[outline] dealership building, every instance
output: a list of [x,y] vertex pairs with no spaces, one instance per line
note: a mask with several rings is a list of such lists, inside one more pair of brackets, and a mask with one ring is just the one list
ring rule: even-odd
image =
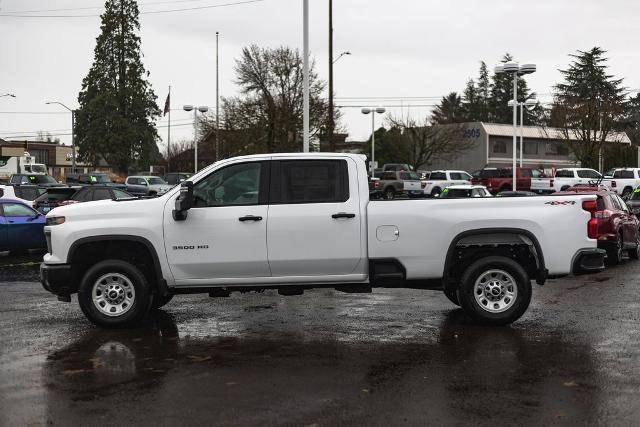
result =
[[[434,159],[420,168],[425,170],[452,169],[466,170],[470,172],[481,169],[486,166],[495,167],[508,167],[512,166],[513,148],[513,125],[473,122],[454,125],[461,127],[459,137],[469,141],[469,148],[450,159]],[[523,166],[551,170],[564,167],[575,167],[580,165],[569,149],[570,140],[566,139],[562,129],[556,128],[533,126],[523,126],[523,133],[524,150],[522,154]],[[631,146],[631,142],[625,132],[609,132],[606,143],[621,144]],[[518,148],[520,142],[520,126],[518,128]],[[520,154],[519,147],[516,153],[519,160]],[[575,143],[580,144],[579,140],[575,138]]]

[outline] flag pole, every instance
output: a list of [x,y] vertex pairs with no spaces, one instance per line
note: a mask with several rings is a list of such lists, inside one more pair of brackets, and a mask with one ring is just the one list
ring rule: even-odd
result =
[[169,101],[168,116],[167,138],[167,172],[171,171],[170,170],[170,138],[171,124],[170,99],[171,89],[171,85],[169,85],[169,90],[168,97]]

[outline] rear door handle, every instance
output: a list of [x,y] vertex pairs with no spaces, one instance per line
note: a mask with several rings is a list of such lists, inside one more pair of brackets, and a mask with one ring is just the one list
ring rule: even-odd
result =
[[355,216],[355,214],[351,213],[339,212],[341,213],[336,213],[332,215],[333,220],[334,219],[343,218],[354,218]]
[[239,218],[239,221],[243,222],[248,221],[261,221],[263,218],[260,216],[247,215]]

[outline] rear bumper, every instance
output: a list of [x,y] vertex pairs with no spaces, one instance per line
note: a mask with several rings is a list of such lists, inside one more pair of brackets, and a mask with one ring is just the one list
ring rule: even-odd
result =
[[597,248],[589,248],[587,249],[581,249],[574,255],[572,265],[572,274],[577,275],[602,272],[605,268],[604,261],[606,253],[605,250]]
[[77,291],[77,287],[72,283],[71,266],[67,264],[50,264],[40,263],[40,277],[43,288],[48,291],[60,297],[67,297],[71,294]]

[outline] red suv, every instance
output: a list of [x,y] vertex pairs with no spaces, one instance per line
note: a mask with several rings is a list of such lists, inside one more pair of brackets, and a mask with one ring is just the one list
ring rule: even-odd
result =
[[[485,186],[491,193],[496,194],[500,192],[513,190],[512,186],[513,182],[512,168],[505,168],[485,167],[471,180],[472,184]],[[538,177],[544,174],[536,169],[516,167],[516,182],[517,190],[529,191],[531,187],[531,177]]]
[[640,221],[629,209],[624,201],[614,192],[604,187],[586,186],[575,185],[564,191],[553,193],[553,195],[588,194],[594,194],[598,198],[593,202],[584,202],[583,207],[593,215],[588,225],[588,234],[590,238],[598,239],[598,248],[606,250],[608,263],[613,265],[621,262],[623,252],[627,251],[630,258],[638,260],[640,253]]

